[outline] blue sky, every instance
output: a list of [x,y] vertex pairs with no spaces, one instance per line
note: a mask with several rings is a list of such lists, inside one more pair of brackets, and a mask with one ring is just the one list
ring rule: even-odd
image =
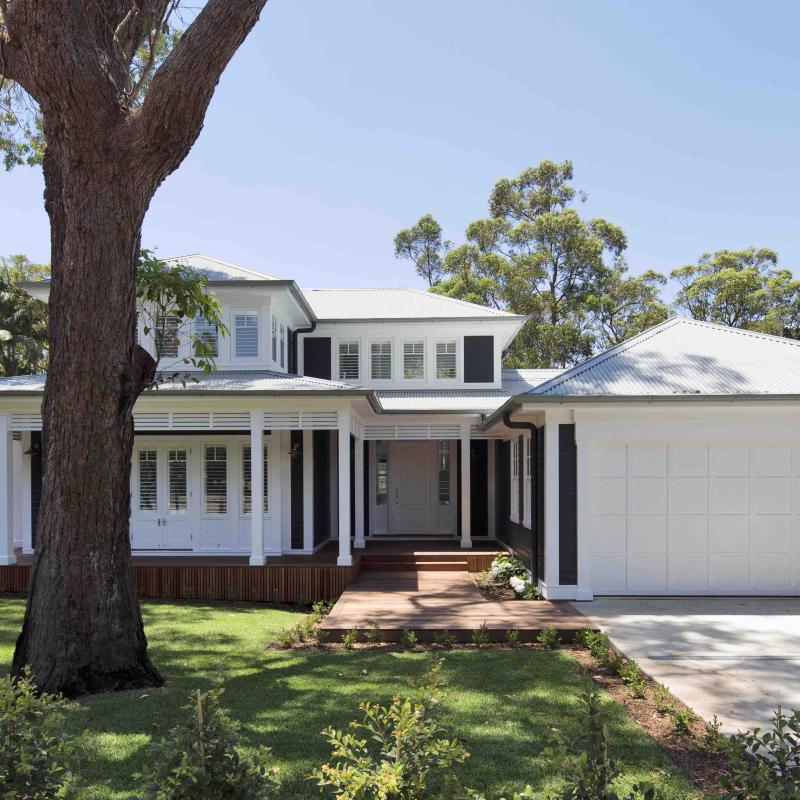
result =
[[[304,286],[418,285],[410,266],[392,258],[392,236],[426,212],[433,213],[456,242],[469,222],[484,215],[492,183],[542,159],[573,159],[577,185],[590,193],[584,212],[619,223],[629,236],[628,260],[633,273],[652,267],[666,272],[718,247],[770,246],[778,250],[786,267],[800,265],[798,222],[800,215],[800,57],[796,43],[800,7],[797,3],[613,1],[346,0],[270,0],[260,22],[221,80],[199,141],[183,165],[158,191],[145,221],[143,242],[163,256],[201,251],[294,279]],[[39,171],[22,168],[0,175],[0,254],[22,252],[41,262],[49,259],[48,230]]]

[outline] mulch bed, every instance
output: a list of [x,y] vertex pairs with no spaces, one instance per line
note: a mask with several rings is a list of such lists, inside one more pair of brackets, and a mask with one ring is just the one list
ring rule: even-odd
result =
[[[566,649],[597,685],[607,692],[662,749],[676,764],[684,770],[699,789],[709,794],[718,794],[721,776],[730,774],[726,758],[719,752],[710,751],[705,745],[708,727],[705,721],[695,715],[690,727],[692,735],[688,737],[676,734],[672,715],[659,713],[653,698],[653,691],[657,683],[641,672],[647,686],[644,698],[635,698],[619,676],[610,675],[604,668],[587,650],[576,647],[567,647]],[[675,708],[688,708],[679,700],[670,694],[670,701]]]
[[[492,601],[518,600],[523,599],[519,596],[505,583],[499,582],[492,578],[489,570],[470,574],[474,582],[484,599]],[[537,597],[529,599],[542,599]]]

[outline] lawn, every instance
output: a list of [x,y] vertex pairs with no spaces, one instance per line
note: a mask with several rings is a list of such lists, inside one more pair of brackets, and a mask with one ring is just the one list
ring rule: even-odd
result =
[[[66,727],[72,732],[89,731],[90,755],[81,771],[81,800],[127,800],[133,788],[129,777],[148,755],[148,741],[163,734],[181,717],[180,708],[191,689],[221,683],[225,689],[223,704],[242,725],[249,742],[270,746],[286,782],[283,797],[318,798],[321,792],[305,776],[327,758],[328,751],[319,733],[326,725],[343,726],[357,715],[359,701],[384,701],[406,686],[406,677],[425,673],[431,654],[376,651],[277,651],[265,649],[281,629],[296,622],[298,613],[244,604],[150,603],[143,608],[152,657],[167,679],[166,689],[93,697],[70,705]],[[445,674],[450,684],[441,719],[473,755],[460,771],[465,783],[495,798],[532,782],[538,787],[556,788],[559,779],[539,756],[553,724],[568,725],[584,680],[567,654],[557,652],[494,650],[459,650],[446,653]],[[610,699],[612,755],[620,761],[627,785],[642,779],[657,781],[665,799],[699,797],[688,780]],[[23,611],[23,600],[0,597],[0,668],[7,670]]]

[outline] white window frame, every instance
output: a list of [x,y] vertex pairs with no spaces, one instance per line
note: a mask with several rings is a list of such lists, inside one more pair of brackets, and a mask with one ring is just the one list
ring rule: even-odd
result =
[[531,500],[532,466],[532,436],[528,435],[524,437],[524,472],[525,486],[523,496],[523,524],[530,529],[531,526],[531,513],[532,515]]
[[[232,338],[231,357],[233,361],[252,363],[258,361],[261,351],[261,316],[259,308],[247,307],[231,308]],[[256,354],[243,356],[237,355],[238,334],[238,328],[236,322],[236,317],[241,315],[254,316],[256,319]]]
[[285,369],[286,365],[286,352],[287,330],[286,324],[281,320],[279,323],[279,332],[280,336],[279,345],[279,351],[280,365],[281,369]]
[[510,520],[516,523],[520,523],[518,504],[518,484],[519,478],[518,471],[519,457],[518,449],[519,445],[517,436],[511,440],[511,447],[510,451],[511,459],[511,483],[509,515]]
[[[158,347],[159,335],[164,336],[167,330],[167,320],[177,320],[177,324],[173,329],[174,336],[176,341],[176,348],[174,354],[161,352],[160,356],[162,362],[168,362],[171,360],[178,360],[182,358],[186,351],[185,343],[182,339],[182,330],[187,322],[178,315],[171,312],[156,318],[154,329],[152,333],[153,337],[153,351],[154,355],[158,352]],[[159,327],[163,329],[161,334],[159,334]]]
[[[230,462],[231,454],[231,448],[227,442],[204,442],[202,445],[201,456],[202,460],[201,465],[202,494],[201,501],[202,516],[205,518],[216,519],[227,517],[231,509],[231,466]],[[225,460],[225,490],[226,504],[224,512],[207,510],[207,485],[206,452],[208,447],[220,448],[224,449],[226,453]]]
[[[336,341],[336,372],[337,380],[347,382],[359,382],[361,378],[361,341],[358,339],[342,339]],[[356,377],[342,377],[342,355],[341,350],[342,346],[351,346],[355,345],[356,351],[355,355],[356,361]],[[352,356],[352,353],[348,353],[347,356]]]
[[278,354],[277,350],[278,346],[278,321],[276,316],[273,312],[271,315],[271,355],[273,364],[278,364]]
[[[394,374],[394,350],[395,352],[394,340],[390,339],[371,339],[368,341],[369,347],[369,374],[371,382],[380,383],[389,383],[393,380]],[[373,373],[373,358],[372,347],[375,345],[389,345],[389,373],[388,377],[376,378]],[[381,357],[385,355],[381,353]]]
[[[262,459],[265,460],[263,480],[264,484],[263,509],[263,516],[268,519],[271,515],[270,492],[271,481],[270,479],[271,465],[271,457],[270,446],[268,442],[264,442],[263,447]],[[244,491],[245,486],[244,475],[244,454],[245,448],[251,447],[249,442],[240,442],[239,453],[239,504],[240,516],[243,518],[251,518],[251,512],[244,511],[245,500]],[[251,480],[252,478],[252,462],[251,464]]]
[[[415,339],[411,340],[404,340],[402,343],[402,350],[401,373],[403,381],[414,382],[425,382],[427,373],[426,366],[426,340],[422,339]],[[422,344],[422,373],[421,377],[406,377],[406,354],[405,349],[407,345],[419,345]],[[420,355],[414,352],[412,355]]]
[[[220,354],[220,337],[219,324],[215,322],[211,324],[201,315],[197,315],[192,322],[195,340],[200,339],[201,333],[212,330],[216,333],[215,348],[216,352],[212,353],[212,357],[219,358]],[[202,320],[203,324],[202,327],[198,325],[198,320]]]
[[[450,339],[448,340],[436,340],[434,347],[434,376],[437,381],[441,381],[452,382],[457,381],[459,377],[458,372],[459,354],[458,339]],[[438,375],[439,367],[439,355],[452,355],[448,353],[439,354],[438,349],[440,345],[453,346],[454,350],[452,354],[453,358],[453,377],[441,377]]]

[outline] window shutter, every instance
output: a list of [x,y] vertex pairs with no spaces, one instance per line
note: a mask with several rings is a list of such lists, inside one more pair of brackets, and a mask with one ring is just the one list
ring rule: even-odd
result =
[[404,379],[424,379],[425,375],[424,362],[424,342],[420,341],[418,342],[407,342],[403,344],[404,352],[404,364],[403,375]]
[[157,511],[157,499],[158,457],[157,450],[139,450],[139,495],[138,506],[140,511]]
[[328,337],[310,337],[303,340],[304,354],[304,375],[329,380],[331,379],[331,339]]
[[490,383],[494,381],[494,336],[464,336],[464,382],[469,383]]
[[451,342],[440,342],[436,344],[436,375],[437,379],[456,379],[456,341]]
[[352,342],[340,342],[338,346],[339,358],[339,380],[359,380],[359,344],[356,340]]
[[211,514],[227,514],[227,448],[223,446],[206,445],[204,462],[205,474],[205,512]]
[[169,449],[168,454],[169,507],[169,512],[185,512],[187,508],[187,449]]
[[236,313],[234,316],[235,334],[235,356],[239,358],[254,358],[258,357],[258,315],[251,313]]
[[212,322],[207,321],[204,317],[198,316],[195,320],[196,354],[199,354],[200,348],[196,345],[201,343],[210,348],[210,355],[217,358],[219,354],[219,333],[217,324]]
[[[247,514],[252,513],[252,496],[251,447],[248,445],[244,445],[242,451],[242,513]],[[269,474],[269,470],[268,447],[265,445],[263,449],[263,509],[264,513],[269,513],[269,482],[268,478]]]
[[392,345],[391,341],[371,342],[371,378],[374,380],[391,380],[392,376]]
[[179,330],[181,325],[181,321],[179,317],[175,315],[158,316],[155,330],[156,348],[162,358],[179,358]]

